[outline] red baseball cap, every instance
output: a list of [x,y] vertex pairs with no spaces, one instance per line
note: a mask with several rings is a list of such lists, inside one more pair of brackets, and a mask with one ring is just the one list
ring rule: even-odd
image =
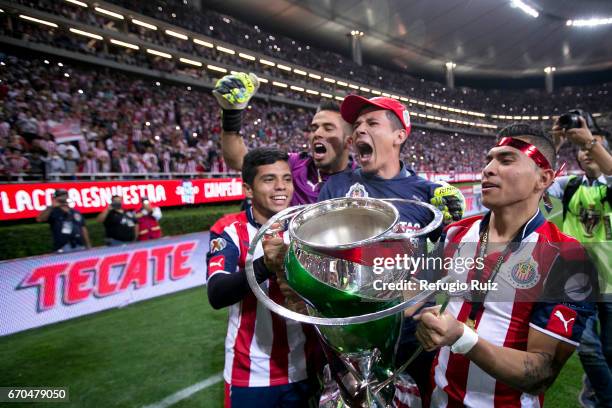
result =
[[368,99],[358,95],[353,94],[344,98],[340,108],[341,115],[344,120],[350,124],[353,124],[357,119],[363,109],[367,107],[372,106],[385,110],[390,110],[397,116],[404,127],[408,135],[410,134],[411,128],[410,116],[405,106],[395,99],[387,97],[375,97]]

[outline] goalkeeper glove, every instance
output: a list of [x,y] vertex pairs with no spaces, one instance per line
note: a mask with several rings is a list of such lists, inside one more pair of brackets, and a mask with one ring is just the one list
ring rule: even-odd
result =
[[463,195],[459,189],[446,183],[442,183],[443,185],[434,190],[433,198],[429,202],[443,212],[444,223],[448,224],[453,221],[459,221],[463,216],[465,208],[465,200]]
[[242,112],[246,107],[250,99],[256,92],[259,86],[259,80],[255,74],[238,73],[227,75],[218,80],[212,92],[222,109],[222,127],[224,131],[233,132],[239,132],[242,122]]

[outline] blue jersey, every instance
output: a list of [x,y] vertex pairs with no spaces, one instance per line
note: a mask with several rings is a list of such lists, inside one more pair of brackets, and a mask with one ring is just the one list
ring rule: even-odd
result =
[[[442,186],[442,184],[432,182],[416,175],[413,170],[401,163],[401,172],[392,179],[384,179],[376,175],[367,174],[362,172],[361,168],[351,171],[347,171],[331,176],[322,188],[318,197],[318,201],[341,197],[369,197],[382,199],[389,198],[409,199],[429,203],[433,196],[435,189]],[[429,224],[433,219],[433,213],[424,207],[414,205],[396,204],[400,214],[400,228],[405,231],[419,229]],[[442,226],[428,237],[433,240],[437,239],[440,235]]]

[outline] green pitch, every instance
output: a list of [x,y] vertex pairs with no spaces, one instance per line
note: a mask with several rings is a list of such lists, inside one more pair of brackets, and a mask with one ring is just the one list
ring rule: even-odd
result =
[[[223,367],[227,312],[213,310],[208,304],[204,286],[163,297],[41,328],[20,333],[0,339],[0,386],[69,386],[70,404],[40,403],[41,407],[140,407],[160,401],[172,394],[221,372]],[[222,407],[224,383],[220,382],[175,405],[182,407]],[[29,404],[10,404],[11,407],[33,406]]]
[[[227,311],[214,311],[208,304],[204,286],[171,295],[21,333],[0,339],[0,386],[69,386],[70,404],[41,403],[37,406],[48,407],[141,407],[158,402],[177,392],[222,372],[224,356],[223,348],[227,322]],[[583,373],[578,359],[574,354],[546,396],[546,405],[556,407],[576,407]],[[183,408],[192,407],[221,408],[223,399],[223,382],[218,382],[171,406]],[[32,406],[33,404],[9,404],[8,407]],[[552,214],[560,210],[557,205]]]
[[[69,386],[70,404],[41,403],[37,406],[48,407],[141,407],[158,402],[183,389],[220,373],[223,367],[223,346],[226,330],[227,311],[212,311],[206,300],[205,291],[202,287],[129,306],[21,333],[0,339],[0,385],[5,386]],[[576,407],[582,372],[578,359],[574,355],[546,396],[546,405],[560,407]],[[222,407],[223,395],[223,383],[219,382],[177,403],[172,407]],[[10,404],[11,407],[30,406],[34,404]]]

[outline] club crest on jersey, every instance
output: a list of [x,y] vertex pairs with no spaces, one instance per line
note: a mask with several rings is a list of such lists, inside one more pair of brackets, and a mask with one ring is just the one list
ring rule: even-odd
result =
[[348,192],[345,197],[349,197],[354,198],[368,197],[369,195],[365,188],[362,184],[358,183],[355,183],[350,187]]
[[534,287],[538,282],[540,278],[540,275],[537,270],[537,264],[530,260],[529,261],[521,262],[513,266],[510,272],[510,282],[512,286],[518,289],[529,289]]
[[226,247],[227,243],[225,239],[223,238],[217,238],[210,241],[210,249],[211,253],[214,253],[222,250]]

